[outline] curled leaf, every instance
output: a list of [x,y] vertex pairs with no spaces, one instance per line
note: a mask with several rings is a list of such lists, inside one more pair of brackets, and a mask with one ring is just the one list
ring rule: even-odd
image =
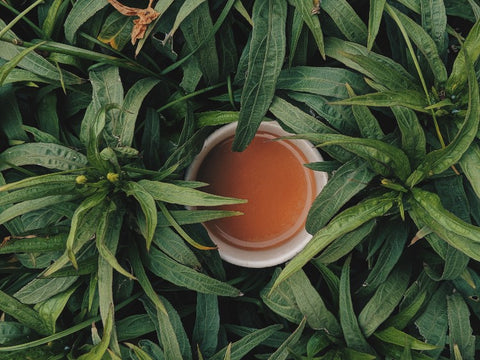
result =
[[129,7],[122,4],[116,0],[108,0],[110,4],[122,14],[128,16],[138,16],[138,19],[133,20],[134,26],[132,30],[131,39],[132,45],[135,45],[136,41],[143,38],[147,29],[148,25],[160,16],[160,13],[153,9],[152,6],[153,0],[150,0],[147,8],[144,9]]

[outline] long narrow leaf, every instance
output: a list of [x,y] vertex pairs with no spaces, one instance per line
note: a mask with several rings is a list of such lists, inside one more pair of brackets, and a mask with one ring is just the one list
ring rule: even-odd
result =
[[302,268],[308,261],[332,242],[338,238],[357,228],[368,221],[384,214],[392,207],[396,196],[392,193],[388,193],[382,196],[368,199],[360,203],[345,210],[331,220],[329,224],[315,234],[311,240],[302,251],[291,260],[285,267],[280,275],[276,280],[271,291],[286,279]]
[[214,294],[222,296],[230,296],[235,297],[241,294],[239,290],[228,284],[220,281],[198,272],[184,265],[178,263],[164,254],[164,253],[154,248],[151,248],[146,260],[151,271],[158,276],[177,285],[200,292],[210,294]]
[[350,269],[351,257],[348,257],[343,266],[340,279],[339,296],[339,308],[340,322],[345,340],[347,346],[355,350],[370,353],[372,353],[372,349],[365,339],[365,338],[360,328],[353,306],[350,288]]
[[157,208],[153,197],[150,192],[146,189],[140,184],[132,181],[126,185],[126,192],[128,196],[133,196],[138,203],[139,203],[145,218],[145,223],[146,223],[144,236],[146,240],[146,246],[149,250],[152,241],[157,224]]
[[408,267],[402,265],[397,267],[390,275],[384,283],[380,285],[380,286],[364,307],[358,317],[358,321],[363,333],[368,339],[374,332],[388,317],[399,303],[403,296],[407,288],[410,275],[410,271]]
[[367,49],[371,50],[373,46],[374,42],[379,30],[385,4],[386,0],[370,0],[369,18],[368,25],[368,30]]
[[303,20],[310,30],[314,38],[321,56],[325,59],[324,39],[320,21],[318,16],[312,16],[312,8],[310,3],[305,1],[299,0],[293,0],[292,2],[296,8],[296,10],[300,13]]
[[239,123],[232,148],[237,151],[243,151],[251,141],[268,109],[273,98],[277,79],[284,61],[286,46],[285,26],[287,13],[287,2],[283,0],[267,0],[254,3],[253,14],[253,20],[254,24],[249,52],[248,73],[242,92],[241,105],[239,117]]
[[13,317],[26,326],[34,330],[42,335],[47,335],[51,333],[48,327],[36,311],[18,301],[18,300],[2,291],[0,291],[0,310],[8,314]]
[[379,173],[384,176],[388,176],[392,173],[396,175],[399,179],[405,180],[410,173],[410,163],[408,158],[403,151],[389,144],[379,140],[371,139],[357,138],[336,134],[304,134],[297,136],[309,140],[322,147],[334,145],[338,145],[349,151],[370,162],[370,165],[374,171]]
[[197,190],[173,184],[146,180],[142,180],[137,183],[144,188],[156,200],[165,202],[191,206],[214,206],[223,205],[244,203],[244,200],[220,196],[210,194]]

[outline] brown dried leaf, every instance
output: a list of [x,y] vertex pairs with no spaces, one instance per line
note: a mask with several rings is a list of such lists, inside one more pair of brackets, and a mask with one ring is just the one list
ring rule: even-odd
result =
[[142,39],[145,35],[146,30],[149,24],[161,15],[151,7],[154,0],[150,0],[148,7],[144,9],[129,7],[122,4],[116,0],[108,0],[111,5],[118,11],[122,14],[128,16],[138,16],[138,19],[133,20],[134,26],[132,30],[131,39],[132,45],[134,45],[138,39]]

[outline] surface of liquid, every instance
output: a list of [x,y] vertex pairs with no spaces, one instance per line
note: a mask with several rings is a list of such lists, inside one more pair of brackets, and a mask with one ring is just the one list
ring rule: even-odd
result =
[[201,164],[196,179],[211,184],[204,190],[215,194],[240,198],[249,200],[244,204],[217,207],[217,209],[242,211],[244,215],[216,220],[204,223],[211,234],[236,247],[248,249],[258,249],[275,247],[287,241],[300,231],[304,226],[307,214],[316,194],[316,188],[313,172],[302,165],[307,161],[299,149],[291,142],[287,140],[273,141],[277,136],[264,132],[259,132],[244,152],[231,152],[233,136],[217,145],[210,151]]

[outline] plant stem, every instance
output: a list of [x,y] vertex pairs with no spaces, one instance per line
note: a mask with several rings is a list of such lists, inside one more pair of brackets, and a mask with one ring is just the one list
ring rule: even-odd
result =
[[44,37],[44,33],[39,27],[32,23],[29,19],[24,16],[32,10],[37,6],[44,2],[44,0],[38,0],[31,5],[21,13],[17,11],[17,10],[6,3],[0,0],[0,5],[5,7],[17,15],[10,23],[6,25],[6,27],[0,30],[0,38],[2,38],[5,34],[8,31],[20,20],[24,20],[38,35]]
[[236,0],[228,0],[227,4],[226,4],[214,25],[211,32],[206,36],[200,44],[187,55],[183,58],[164,69],[161,74],[164,75],[176,69],[185,63],[189,59],[201,48],[205,45],[205,43],[211,39],[219,29],[225,20],[227,16],[234,4],[235,4]]
[[210,91],[221,87],[225,85],[226,83],[224,82],[219,84],[213,85],[208,87],[188,94],[180,98],[168,103],[157,110],[159,113],[165,110],[176,104],[184,101],[194,97]]
[[[427,99],[428,104],[432,105],[431,99],[428,91],[426,83],[414,50],[410,40],[406,31],[403,25],[400,20],[391,7],[387,2],[384,6],[388,13],[397,24],[403,36],[408,48],[416,69],[421,83]],[[442,147],[443,149],[446,146],[443,137],[441,133],[435,113],[431,108],[430,112],[432,116],[436,133]]]
[[[92,325],[92,323],[100,321],[101,318],[98,314],[97,316],[84,321],[72,327],[67,329],[43,338],[26,343],[22,344],[4,347],[0,347],[0,352],[6,352],[22,350],[46,344],[52,341],[58,340],[62,338],[73,334],[79,331]],[[120,303],[116,306],[116,310],[120,310],[132,302],[140,297],[143,293],[137,293],[124,301]]]
[[202,245],[197,242],[188,235],[177,222],[174,218],[170,213],[164,203],[159,201],[160,202],[157,202],[160,209],[162,213],[175,230],[178,232],[181,237],[191,245],[196,248],[200,250],[213,250],[217,248],[218,247],[214,247],[206,246]]

